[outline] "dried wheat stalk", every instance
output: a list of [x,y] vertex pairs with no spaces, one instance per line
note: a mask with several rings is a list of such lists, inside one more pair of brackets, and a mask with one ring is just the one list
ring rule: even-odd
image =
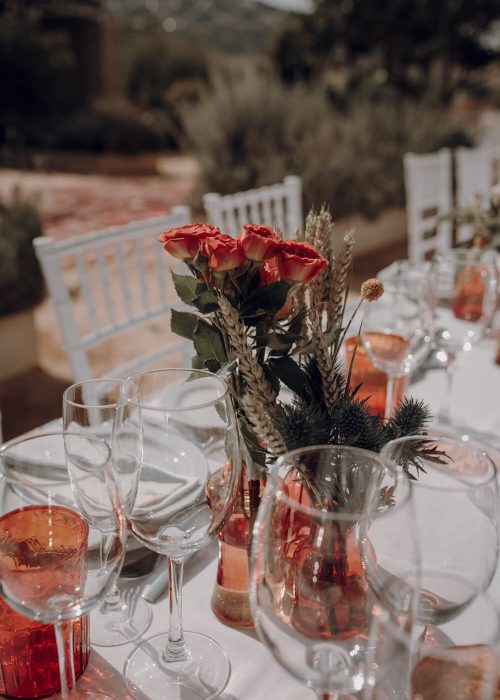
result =
[[247,418],[251,424],[259,440],[266,446],[266,450],[275,456],[286,453],[286,445],[279,431],[274,427],[269,412],[263,408],[262,402],[251,393],[243,395],[242,404]]
[[309,318],[311,329],[311,335],[314,340],[314,351],[315,357],[322,380],[323,392],[325,403],[328,408],[333,408],[337,399],[338,388],[335,379],[335,371],[334,362],[325,341],[321,326],[320,316],[317,308],[315,307],[310,309]]
[[237,312],[222,293],[218,299],[223,323],[233,349],[238,357],[240,370],[246,382],[248,392],[261,402],[266,407],[274,404],[277,395],[266,377],[263,369],[255,357],[249,344],[244,324],[240,320]]
[[342,247],[337,259],[336,264],[335,274],[332,279],[327,306],[327,323],[330,328],[337,326],[341,323],[344,309],[345,299],[347,294],[352,264],[352,254],[354,243],[354,230],[350,229],[344,236]]

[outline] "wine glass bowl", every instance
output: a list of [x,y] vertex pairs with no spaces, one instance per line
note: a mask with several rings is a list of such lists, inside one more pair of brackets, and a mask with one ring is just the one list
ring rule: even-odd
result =
[[410,624],[408,600],[418,591],[418,556],[414,539],[410,487],[406,474],[395,472],[389,462],[373,453],[343,446],[324,446],[297,450],[283,456],[271,473],[259,511],[254,533],[252,568],[251,604],[258,635],[282,666],[320,696],[339,698],[341,693],[357,692],[373,684],[379,671],[369,663],[372,621],[378,593],[384,589],[384,581],[390,576],[406,582],[401,598],[394,595],[391,605],[403,624]]
[[[186,632],[182,629],[180,610],[183,558],[201,549],[216,537],[230,515],[238,489],[241,466],[236,418],[225,379],[206,371],[187,369],[162,369],[135,375],[123,385],[123,400],[115,427],[113,449],[122,461],[133,460],[139,465],[137,491],[126,509],[129,529],[141,543],[168,558],[171,593],[169,632],[147,640],[130,655],[125,664],[125,677],[130,692],[141,697],[169,698],[214,697],[224,688],[229,676],[229,662],[223,649],[212,639],[196,632]],[[217,473],[216,490],[212,476]]]
[[[67,650],[62,638],[62,624],[78,618],[94,609],[114,584],[123,560],[125,524],[110,463],[110,448],[104,441],[86,434],[48,433],[9,441],[0,450],[0,579],[2,595],[15,612],[37,621],[54,624],[61,676],[61,693],[63,697],[77,696],[76,691],[69,695],[69,691],[74,685],[73,665],[65,657]],[[78,465],[78,473],[71,472],[65,458]],[[94,509],[90,518],[89,508],[80,506],[91,503]],[[100,697],[95,694],[85,694],[85,697]]]
[[[113,426],[123,380],[115,379],[93,379],[74,384],[66,389],[63,395],[63,428],[68,433],[78,432],[97,436],[111,442]],[[124,644],[142,635],[150,626],[152,619],[152,611],[148,603],[139,596],[132,609],[120,594],[117,584],[100,606],[93,611],[91,621],[92,627],[93,643],[100,646],[112,646]],[[124,473],[123,463],[116,454],[112,454],[112,464],[119,477],[119,488],[122,502],[132,498],[136,488],[137,476],[137,465],[132,464],[128,473]],[[81,507],[90,509],[89,517],[98,517],[98,504],[88,501],[84,493],[79,495]],[[75,475],[86,467],[70,459],[68,463]],[[134,543],[129,538],[129,547]]]
[[375,367],[387,374],[388,381],[385,416],[389,417],[394,406],[394,379],[411,374],[427,357],[433,336],[432,307],[427,274],[413,275],[411,283],[407,284],[405,276],[400,273],[388,278],[384,283],[384,293],[379,299],[366,304],[361,333],[361,339],[367,355]]
[[484,451],[470,444],[450,438],[429,435],[400,438],[387,443],[382,450],[383,454],[404,469],[413,469],[418,464],[417,478],[412,482],[417,529],[421,559],[421,597],[418,617],[422,623],[438,625],[452,618],[471,602],[476,595],[489,586],[497,566],[499,534],[498,529],[498,497],[495,465]]

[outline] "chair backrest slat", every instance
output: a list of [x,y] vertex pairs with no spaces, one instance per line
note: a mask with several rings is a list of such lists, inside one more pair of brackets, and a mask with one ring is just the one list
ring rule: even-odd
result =
[[229,235],[237,236],[243,224],[248,223],[261,224],[278,227],[285,238],[295,238],[298,231],[303,229],[302,194],[301,177],[293,176],[287,176],[282,183],[223,196],[218,193],[208,193],[203,196],[203,202],[208,220]]
[[[500,181],[499,165],[500,159],[500,147],[491,147],[471,148],[458,147],[455,152],[456,184],[456,202],[458,208],[469,208],[472,204],[474,197],[479,194],[483,199],[484,206],[487,207],[490,199],[492,186]],[[469,224],[465,224],[458,227],[457,232],[457,242],[461,243],[471,239],[473,235],[473,227]]]
[[[174,207],[170,215],[94,232],[58,243],[48,237],[40,237],[34,240],[34,245],[41,264],[49,291],[54,303],[66,350],[76,382],[93,377],[86,353],[88,350],[138,325],[170,313],[170,303],[167,271],[168,257],[156,240],[161,232],[168,228],[185,225],[191,223],[191,212],[187,206]],[[68,276],[75,267],[78,274],[79,289],[72,289]],[[87,318],[83,319],[76,307],[83,307]],[[182,341],[185,345],[185,354],[188,353],[188,341]],[[143,358],[139,357],[134,362],[139,366]],[[137,281],[137,285],[131,284],[131,280]]]
[[409,258],[415,262],[422,261],[428,255],[437,250],[441,251],[451,247],[451,237],[452,229],[451,222],[445,221],[437,222],[438,217],[451,211],[452,207],[452,161],[449,149],[442,149],[436,153],[428,154],[419,154],[407,153],[404,157],[404,166],[406,201]]

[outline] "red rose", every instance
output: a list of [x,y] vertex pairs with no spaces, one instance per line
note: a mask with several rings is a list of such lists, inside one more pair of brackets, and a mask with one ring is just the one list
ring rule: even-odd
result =
[[253,261],[259,262],[275,256],[278,251],[281,241],[280,237],[275,230],[268,226],[262,225],[248,224],[243,226],[243,230],[240,233],[238,239],[247,258]]
[[328,266],[328,262],[312,246],[306,243],[295,241],[283,241],[281,245],[280,250],[276,257],[281,278],[286,281],[307,283],[313,280],[321,270]]
[[215,271],[221,272],[237,268],[246,261],[245,255],[240,245],[240,241],[228,235],[221,234],[208,238],[203,242],[203,251],[208,259],[209,268]]
[[201,243],[206,239],[221,234],[217,227],[204,223],[194,223],[187,225],[173,228],[164,232],[159,236],[159,240],[164,246],[165,250],[173,256],[182,259],[194,258],[198,252]]

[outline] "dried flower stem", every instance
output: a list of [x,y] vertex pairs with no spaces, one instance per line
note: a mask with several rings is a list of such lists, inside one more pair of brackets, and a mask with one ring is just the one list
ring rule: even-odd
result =
[[269,412],[263,408],[262,401],[258,399],[252,394],[248,393],[242,397],[242,404],[247,418],[251,424],[257,437],[265,444],[267,451],[276,456],[286,452],[286,445],[280,433],[274,426]]
[[[314,216],[315,223],[314,240],[314,247],[323,257],[329,260],[332,246],[331,243],[331,238],[334,224],[333,224],[329,210],[323,205],[319,214]],[[330,282],[331,272],[328,267],[320,272],[311,284],[311,305],[322,307],[324,301],[327,299]]]
[[272,406],[276,398],[276,393],[267,379],[262,367],[253,353],[249,344],[244,324],[240,320],[237,312],[224,295],[220,294],[218,298],[223,324],[229,338],[232,348],[238,357],[240,370],[246,382],[248,392],[261,402],[264,407]]
[[315,241],[316,235],[316,222],[317,216],[314,208],[311,208],[307,216],[304,234],[301,238],[305,242],[313,246]]
[[354,232],[352,228],[344,235],[343,244],[337,262],[336,269],[336,273],[331,286],[327,307],[327,322],[329,327],[334,327],[341,323],[344,311],[350,277],[352,262],[352,254],[354,243]]
[[334,407],[338,395],[337,386],[335,380],[335,369],[334,362],[330,354],[322,332],[320,316],[317,308],[311,308],[309,315],[311,330],[311,334],[315,342],[315,348],[314,350],[315,356],[321,376],[324,398],[326,406],[330,409]]

